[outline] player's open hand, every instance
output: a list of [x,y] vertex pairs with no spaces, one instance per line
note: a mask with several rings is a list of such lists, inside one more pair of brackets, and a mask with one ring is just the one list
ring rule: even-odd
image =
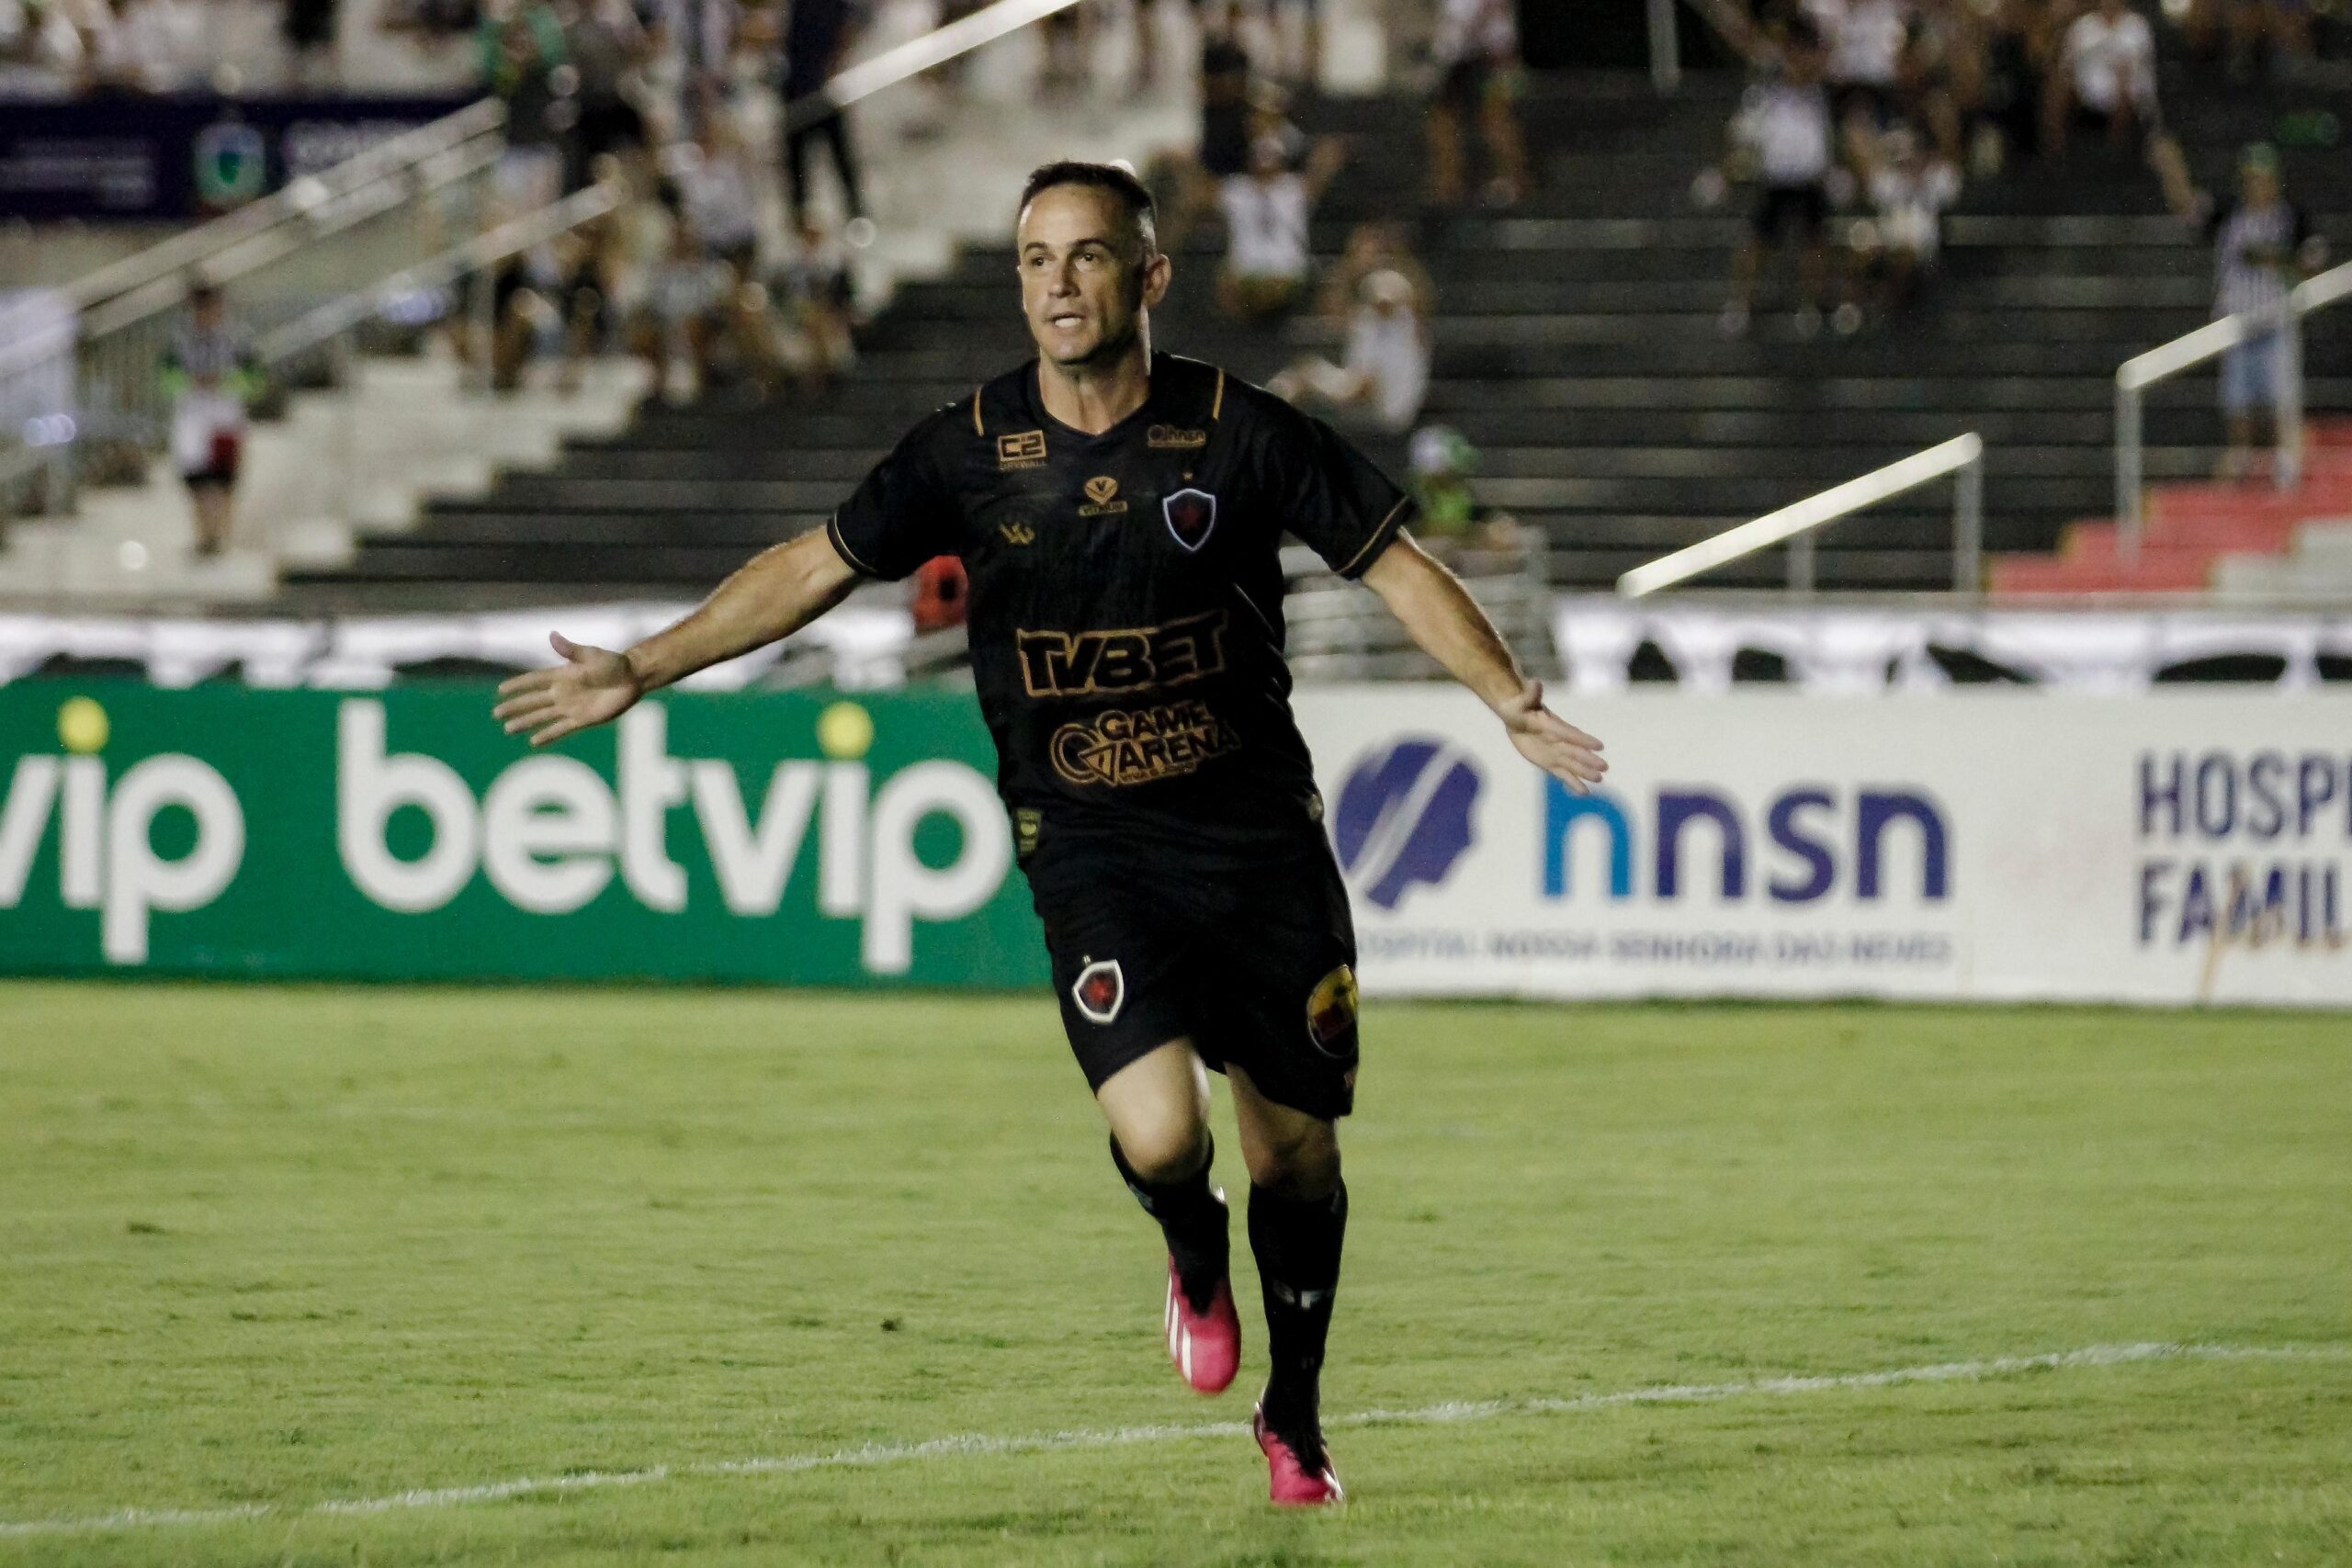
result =
[[609,649],[573,643],[559,633],[551,635],[550,644],[565,663],[519,675],[502,682],[498,689],[502,700],[492,711],[508,734],[526,733],[533,747],[542,747],[576,731],[615,719],[639,700],[644,690],[626,656]]
[[1602,742],[1571,725],[1544,706],[1542,682],[1531,679],[1516,695],[1501,704],[1497,710],[1520,754],[1580,794],[1589,792],[1609,767],[1600,755]]

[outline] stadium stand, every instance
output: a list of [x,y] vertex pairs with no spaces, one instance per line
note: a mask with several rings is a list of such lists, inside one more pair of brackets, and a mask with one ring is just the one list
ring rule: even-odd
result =
[[[1968,428],[1986,439],[1989,547],[2069,555],[1997,566],[1996,588],[2110,587],[2106,578],[2066,578],[2064,562],[2094,553],[2112,499],[2112,371],[2126,356],[2198,326],[2211,311],[2210,256],[2195,228],[2165,212],[2156,183],[2130,161],[2096,148],[1975,184],[1946,224],[1945,275],[1935,292],[1890,326],[1804,341],[1774,311],[1747,337],[1725,340],[1714,321],[1739,218],[1692,210],[1684,186],[1716,150],[1736,84],[1696,74],[1668,106],[1630,75],[1565,73],[1543,81],[1526,105],[1532,140],[1544,156],[1543,189],[1521,210],[1428,224],[1418,242],[1439,287],[1436,376],[1425,416],[1457,425],[1485,454],[1483,493],[1544,530],[1554,584],[1600,587],[1639,562]],[[861,366],[816,413],[648,408],[626,433],[575,447],[552,471],[513,474],[483,498],[439,502],[413,532],[368,540],[348,566],[296,574],[298,603],[352,606],[384,590],[473,603],[519,583],[560,584],[571,594],[673,593],[703,586],[749,550],[813,525],[902,425],[1023,349],[1003,298],[1010,251],[969,248],[945,277],[909,284],[865,336]],[[2221,434],[2207,379],[2191,376],[2160,388],[2150,405],[2145,473],[2157,484],[2151,561],[2177,566],[2179,518],[2245,515],[2256,525],[2212,529],[2215,547],[2282,548],[2301,504],[2255,492],[2170,488],[2207,473]],[[1315,104],[1303,123],[1347,138],[1351,157],[1314,219],[1315,251],[1328,262],[1357,221],[1387,216],[1421,174],[1417,113],[1407,100],[1380,96]],[[1909,590],[1950,582],[1950,520],[1939,496],[1925,492],[1833,526],[1818,542],[1824,589]],[[1180,287],[1160,324],[1162,344],[1264,378],[1304,346],[1329,345],[1329,329],[1302,318],[1281,334],[1221,321],[1209,307],[1214,242],[1196,236],[1180,258]],[[2219,182],[2239,143],[2269,133],[2279,106],[2186,83],[2169,92],[2173,124],[2201,179]],[[2352,243],[2352,168],[2322,148],[2287,152],[2290,185],[2340,251]],[[2352,409],[2352,315],[2310,322],[2311,409]],[[1773,586],[1785,575],[1778,551],[1735,562],[1706,586]],[[2219,547],[2199,554],[2200,570],[2147,580],[2153,587],[2196,587]]]

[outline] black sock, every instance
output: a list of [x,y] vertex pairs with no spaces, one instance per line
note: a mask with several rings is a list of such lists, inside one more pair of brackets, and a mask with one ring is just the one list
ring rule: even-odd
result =
[[1168,1182],[1152,1182],[1139,1176],[1129,1164],[1114,1135],[1109,1145],[1120,1176],[1146,1213],[1159,1222],[1183,1292],[1195,1312],[1206,1312],[1228,1269],[1227,1211],[1224,1200],[1211,1186],[1209,1175],[1214,1157],[1214,1141],[1208,1138],[1208,1155],[1193,1174]]
[[1272,1370],[1262,1402],[1268,1425],[1295,1446],[1319,1448],[1318,1384],[1340,1269],[1347,1212],[1347,1191],[1342,1182],[1325,1197],[1305,1201],[1283,1198],[1262,1187],[1252,1187],[1248,1219],[1250,1242],[1261,1279]]

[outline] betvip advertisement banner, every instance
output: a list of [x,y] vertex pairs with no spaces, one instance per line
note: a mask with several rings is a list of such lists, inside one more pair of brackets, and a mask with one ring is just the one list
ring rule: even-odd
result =
[[[1322,773],[1327,827],[1355,899],[1363,986],[1374,993],[1556,998],[1833,996],[2352,1005],[2352,696],[2233,693],[2086,700],[2013,692],[1840,701],[1790,694],[1621,696],[1564,705],[1609,747],[1606,787],[1577,796],[1523,762],[1481,705],[1447,686],[1308,687],[1295,704]],[[995,760],[969,692],[674,694],[640,705],[617,725],[534,753],[489,720],[490,691],[470,685],[356,694],[26,681],[0,689],[0,971],[408,979],[656,979],[1025,988],[1046,981],[1043,947],[992,782]]]
[[993,750],[968,693],[874,694],[852,699],[782,694],[680,694],[640,705],[617,725],[535,753],[492,721],[486,685],[348,694],[28,682],[0,692],[0,970],[420,979],[652,978],[835,985],[1043,985],[1048,972],[994,783]]
[[1355,898],[1363,988],[1393,994],[1547,997],[1815,996],[2352,1006],[2352,696],[2227,693],[2090,700],[2010,692],[1842,701],[1789,694],[1578,699],[1562,704],[1571,720],[1603,739],[1611,770],[1602,789],[1580,797],[1524,763],[1481,705],[1448,687],[1387,686],[1303,692],[1299,716],[1318,761],[1332,839]]

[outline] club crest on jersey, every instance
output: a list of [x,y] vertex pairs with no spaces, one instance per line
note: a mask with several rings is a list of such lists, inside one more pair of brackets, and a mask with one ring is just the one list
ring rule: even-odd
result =
[[1099,1025],[1106,1025],[1115,1021],[1124,1003],[1125,992],[1123,971],[1117,960],[1102,960],[1089,964],[1080,972],[1071,989],[1072,999],[1080,1014],[1090,1021]]
[[1206,541],[1214,528],[1217,513],[1217,501],[1214,494],[1195,488],[1185,488],[1163,496],[1163,513],[1171,536],[1188,552],[1197,552]]
[[1088,500],[1079,507],[1080,516],[1094,516],[1125,513],[1128,509],[1128,502],[1118,498],[1119,481],[1113,476],[1097,476],[1085,481],[1083,489]]
[[1329,1054],[1355,1022],[1359,1008],[1358,987],[1351,967],[1343,964],[1327,974],[1314,987],[1306,1005],[1307,1032],[1317,1048]]

